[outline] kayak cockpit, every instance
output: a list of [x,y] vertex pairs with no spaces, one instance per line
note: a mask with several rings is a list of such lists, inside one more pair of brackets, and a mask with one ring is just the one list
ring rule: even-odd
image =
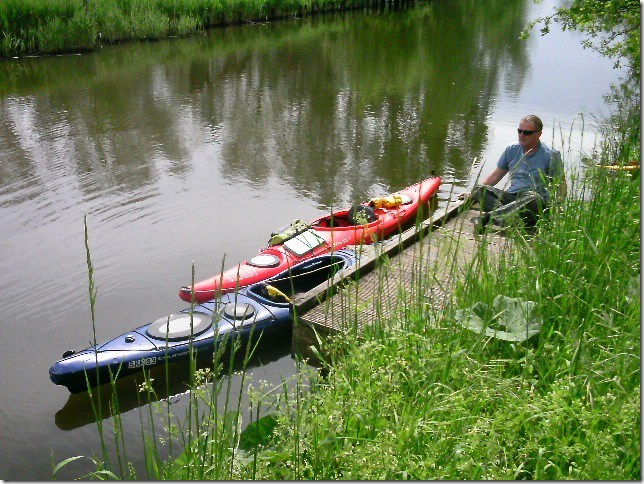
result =
[[262,302],[267,302],[273,305],[287,305],[297,296],[307,292],[332,278],[337,272],[346,268],[351,264],[351,260],[339,254],[329,254],[323,256],[319,256],[306,262],[293,267],[287,272],[282,273],[282,277],[278,277],[252,285],[248,289],[247,295]]
[[323,228],[327,229],[332,228],[340,229],[343,228],[361,226],[367,224],[371,224],[378,221],[378,217],[373,208],[367,205],[354,205],[348,210],[339,211],[318,219],[310,225],[314,228]]

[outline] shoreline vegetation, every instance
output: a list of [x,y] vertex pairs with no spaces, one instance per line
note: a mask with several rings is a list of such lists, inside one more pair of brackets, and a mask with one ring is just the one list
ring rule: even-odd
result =
[[313,14],[364,8],[377,9],[396,8],[414,3],[407,0],[72,0],[1,0],[0,5],[0,57],[59,54],[91,51],[102,46],[137,40],[158,40],[171,37],[188,36],[220,26],[302,17]]
[[[230,364],[233,357],[216,352],[212,361],[192,365],[185,415],[174,415],[168,400],[158,396],[169,381],[147,379],[139,386],[142,419],[145,465],[137,470],[127,460],[115,389],[110,397],[108,421],[99,403],[94,409],[104,454],[89,458],[95,470],[83,478],[175,480],[335,480],[340,479],[373,480],[637,480],[641,478],[640,402],[640,241],[641,219],[639,171],[606,170],[594,165],[626,165],[639,155],[639,103],[620,105],[620,111],[602,124],[603,142],[593,163],[582,161],[583,172],[571,177],[568,195],[540,221],[535,234],[512,228],[513,248],[492,261],[486,257],[487,237],[479,239],[480,252],[461,275],[442,309],[426,304],[423,297],[414,298],[402,317],[380,322],[363,333],[333,340],[324,348],[328,364],[319,373],[297,359],[298,373],[274,388],[245,374],[252,350],[238,347],[241,369]],[[491,308],[499,295],[537,307],[539,331],[525,341],[506,341],[461,326],[458,313],[481,304]],[[430,268],[413,289],[414,294],[426,294],[434,280]],[[84,457],[76,456],[59,463],[53,470],[54,479],[66,467]],[[233,378],[241,379],[240,390],[231,391]],[[92,288],[91,263],[88,245],[88,266]],[[115,446],[116,456],[106,450]]]
[[[535,234],[513,229],[514,249],[491,261],[485,255],[486,238],[482,238],[480,253],[458,280],[451,297],[441,309],[424,304],[423,297],[405,310],[404,319],[385,321],[353,338],[335,339],[325,348],[329,364],[319,373],[297,360],[298,373],[274,388],[245,374],[253,350],[239,347],[240,368],[231,364],[234,356],[218,352],[202,367],[192,363],[185,415],[174,415],[169,399],[160,398],[164,384],[169,387],[169,373],[155,381],[147,378],[139,389],[144,464],[137,468],[129,461],[115,386],[107,404],[101,403],[100,387],[89,392],[101,442],[101,455],[88,457],[91,471],[84,479],[217,480],[247,479],[260,480],[409,480],[641,480],[641,332],[641,199],[639,171],[605,170],[594,164],[622,166],[640,158],[640,88],[623,85],[616,112],[598,125],[602,140],[593,161],[564,160],[583,169],[569,180],[569,194],[541,220]],[[4,27],[11,16],[15,30],[2,33],[2,53],[54,52],[134,39],[134,27],[151,39],[163,35],[183,35],[222,22],[243,22],[257,14],[260,20],[333,9],[382,4],[361,3],[254,4],[223,0],[214,11],[210,0],[4,0],[0,5],[0,21]],[[524,301],[538,308],[539,333],[524,341],[506,341],[461,327],[458,315],[481,304],[490,309],[498,296]],[[73,456],[53,466],[53,477],[73,472],[84,456]],[[95,298],[90,249],[87,243],[90,302]],[[430,270],[413,292],[424,295],[433,278]],[[631,1],[575,3],[599,7],[635,4]],[[594,25],[582,11],[571,10],[581,26]],[[58,8],[67,13],[58,17],[41,13]],[[490,321],[496,317],[488,312],[478,314]],[[634,63],[634,79],[639,80],[639,65]],[[17,7],[29,6],[28,15]]]

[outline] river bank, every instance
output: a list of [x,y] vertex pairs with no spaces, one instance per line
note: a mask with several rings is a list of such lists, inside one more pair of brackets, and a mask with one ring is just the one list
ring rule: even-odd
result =
[[[623,170],[609,172],[590,164],[581,176],[570,180],[570,195],[553,209],[534,234],[513,231],[515,249],[491,260],[485,256],[485,240],[444,307],[425,305],[421,297],[406,309],[404,322],[384,321],[355,339],[336,339],[326,353],[334,356],[320,376],[301,363],[295,378],[276,387],[249,381],[252,422],[241,422],[242,408],[218,408],[216,395],[230,390],[218,376],[221,361],[214,361],[213,370],[195,371],[188,414],[176,424],[167,404],[153,401],[152,408],[167,415],[169,435],[154,430],[145,440],[149,454],[146,478],[191,480],[226,479],[374,479],[448,479],[628,480],[640,478],[640,175]],[[524,341],[508,341],[466,329],[459,323],[464,309],[491,306],[499,295],[534,304],[538,314],[539,334]],[[632,116],[616,132],[603,147],[600,161],[626,165],[640,151]],[[98,476],[140,478],[124,467],[97,461]],[[180,451],[161,458],[173,438],[181,442]],[[152,393],[151,386],[144,384],[140,391]],[[424,294],[423,287],[415,287],[414,293]],[[612,118],[612,128],[621,120]]]
[[[594,153],[594,115],[582,122],[577,113],[603,113],[603,96],[622,73],[578,43],[580,36],[568,31],[519,42],[518,35],[529,19],[545,15],[556,0],[533,4],[532,0],[471,1],[433,2],[385,13],[363,10],[212,29],[205,34],[153,42],[128,42],[83,55],[42,56],[1,61],[0,146],[3,172],[0,218],[3,222],[1,281],[6,298],[1,310],[4,323],[1,359],[5,372],[4,410],[0,416],[3,438],[0,464],[5,480],[49,480],[53,463],[78,455],[98,456],[103,461],[97,429],[86,401],[51,383],[47,370],[65,351],[87,347],[90,337],[86,258],[83,243],[83,218],[87,214],[98,295],[96,327],[101,341],[185,307],[176,293],[190,279],[193,260],[200,279],[252,256],[276,228],[297,218],[309,220],[329,210],[409,185],[432,169],[445,177],[440,199],[470,186],[469,167],[474,157],[493,165],[502,149],[516,138],[516,121],[529,108],[549,123],[543,135],[548,145],[564,147],[568,167],[575,168],[579,153]],[[119,392],[120,440],[107,443],[115,474],[117,452],[127,444],[126,459],[143,479],[148,452],[140,437],[149,427],[139,422],[150,410],[135,387]],[[246,368],[245,381],[260,382],[266,389],[295,381],[296,365],[288,349],[273,349]],[[170,407],[177,425],[185,426],[185,405],[189,399],[180,370],[159,402]],[[236,370],[232,377],[231,401],[242,397],[241,429],[249,425],[248,396],[237,394],[241,376]],[[96,468],[81,459],[57,473],[59,479],[71,480]],[[177,457],[184,444],[161,445],[161,452]],[[111,416],[104,416],[104,436],[111,441],[113,425]],[[227,403],[225,393],[219,397],[220,410]],[[35,290],[38,297],[19,297]],[[164,387],[165,376],[154,383]],[[567,143],[557,142],[561,132]]]
[[0,3],[0,57],[69,53],[95,50],[103,45],[136,40],[157,40],[170,37],[191,35],[216,26],[273,20],[290,17],[300,17],[317,13],[364,8],[383,9],[408,3],[404,0],[306,0],[302,1],[282,0],[120,0],[55,0],[44,2],[37,0],[6,0]]
[[[456,285],[455,295],[442,310],[429,309],[422,301],[407,308],[403,324],[392,321],[377,326],[357,339],[337,339],[331,352],[341,356],[330,362],[326,377],[313,378],[309,389],[300,380],[294,393],[274,400],[279,410],[252,424],[228,453],[199,439],[159,475],[192,479],[229,478],[274,479],[402,479],[423,480],[534,479],[627,480],[640,478],[640,237],[640,179],[623,172],[616,176],[606,176],[606,172],[589,165],[584,180],[572,179],[572,195],[560,204],[533,237],[514,233],[516,249],[492,261],[483,254],[471,263],[463,280]],[[536,304],[540,334],[523,342],[506,341],[463,329],[459,322],[462,311],[484,304],[491,308],[498,295]],[[622,164],[639,152],[639,146],[622,146],[615,152],[604,151],[605,159]],[[208,467],[210,451],[217,449],[227,466]],[[258,409],[267,404],[268,390],[254,402]]]

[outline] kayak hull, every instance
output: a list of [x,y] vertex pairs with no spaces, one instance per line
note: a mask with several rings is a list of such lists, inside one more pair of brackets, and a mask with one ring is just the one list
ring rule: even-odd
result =
[[[400,196],[405,202],[398,206],[389,208],[381,207],[372,209],[375,218],[372,222],[355,225],[350,215],[351,209],[340,210],[313,220],[309,225],[310,229],[280,244],[260,249],[258,256],[254,257],[216,275],[196,283],[192,286],[183,286],[179,292],[180,298],[187,302],[203,302],[224,293],[230,292],[267,279],[306,259],[339,250],[350,245],[369,244],[377,240],[382,240],[400,231],[415,221],[420,209],[430,201],[437,193],[441,183],[440,177],[432,177],[392,194]],[[367,207],[368,201],[361,205]]]
[[[235,340],[244,345],[261,337],[263,341],[288,334],[292,327],[291,305],[282,294],[303,293],[326,281],[336,273],[351,267],[356,261],[358,256],[355,250],[347,249],[309,259],[274,277],[267,281],[250,286],[235,293],[227,293],[216,299],[195,305],[192,311],[188,308],[136,328],[108,341],[65,356],[50,367],[49,374],[53,383],[67,387],[71,393],[83,392],[90,388],[159,366],[206,354],[211,355],[222,345],[228,349]],[[277,290],[277,295],[267,293],[266,284]]]

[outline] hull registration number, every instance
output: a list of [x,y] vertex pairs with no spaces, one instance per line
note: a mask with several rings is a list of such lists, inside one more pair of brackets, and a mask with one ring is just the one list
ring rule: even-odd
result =
[[128,362],[128,368],[139,368],[141,367],[155,365],[157,362],[157,357],[151,357],[147,358],[143,358],[141,359]]

